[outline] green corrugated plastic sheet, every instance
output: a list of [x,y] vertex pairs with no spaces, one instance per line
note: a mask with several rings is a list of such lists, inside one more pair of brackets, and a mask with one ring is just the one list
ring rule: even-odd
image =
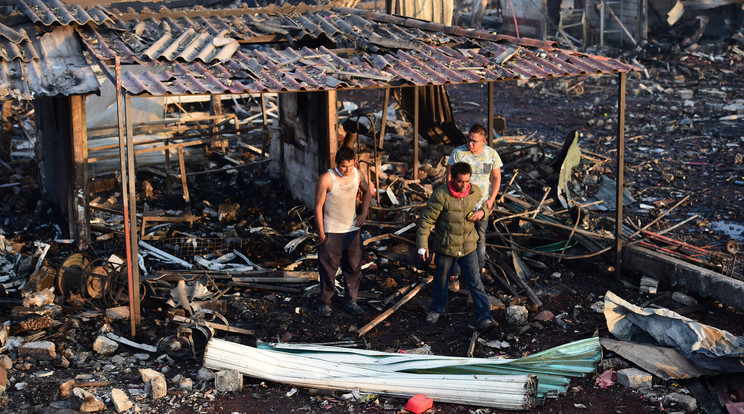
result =
[[580,377],[595,370],[596,365],[601,358],[601,348],[598,336],[562,345],[518,359],[472,358],[394,353],[307,344],[274,344],[258,343],[259,348],[291,353],[297,353],[307,357],[361,366],[382,371],[391,372],[430,374],[457,374],[490,375],[528,374],[536,376],[538,380],[537,396],[540,401],[549,395],[565,393],[571,377]]

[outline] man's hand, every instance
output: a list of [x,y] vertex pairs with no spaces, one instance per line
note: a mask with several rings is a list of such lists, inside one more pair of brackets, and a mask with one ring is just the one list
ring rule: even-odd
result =
[[484,218],[485,214],[483,210],[479,209],[472,213],[472,215],[470,215],[469,220],[470,221],[474,222],[479,221]]
[[354,225],[360,228],[365,224],[366,220],[366,214],[362,215],[358,215],[355,220]]
[[[428,247],[427,249],[419,249],[419,256],[423,261],[427,261],[429,256],[429,252]],[[421,251],[423,250],[423,252]]]
[[318,232],[318,240],[319,240],[318,244],[321,245],[323,244],[326,239],[326,236],[324,232],[320,232],[319,234]]
[[494,199],[490,199],[486,200],[486,201],[485,205],[488,210],[488,211],[492,211],[494,207],[495,203],[495,197]]

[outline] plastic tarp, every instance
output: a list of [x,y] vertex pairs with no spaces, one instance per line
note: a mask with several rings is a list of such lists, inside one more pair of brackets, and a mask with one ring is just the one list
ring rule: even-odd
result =
[[654,343],[676,349],[696,365],[707,369],[725,372],[744,372],[744,337],[736,336],[727,331],[719,329],[700,323],[667,309],[642,308],[626,301],[609,290],[605,296],[605,304],[604,313],[609,331],[618,339],[624,341],[634,341],[642,343]]

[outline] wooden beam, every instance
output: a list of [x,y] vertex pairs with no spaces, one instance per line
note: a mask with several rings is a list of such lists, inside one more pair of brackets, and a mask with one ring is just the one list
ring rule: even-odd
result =
[[366,325],[357,331],[358,336],[362,336],[396,311],[403,305],[412,299],[421,289],[432,281],[434,277],[430,276],[428,278],[422,281],[418,282],[416,286],[411,289],[401,300],[374,319]]
[[88,207],[89,201],[89,186],[87,162],[88,157],[86,123],[85,97],[80,95],[71,95],[70,100],[70,106],[72,149],[72,169],[71,191],[69,195],[70,215],[74,224],[74,231],[79,251],[86,250],[90,243],[90,211]]
[[0,143],[0,147],[2,151],[0,157],[3,161],[10,162],[11,160],[12,125],[10,119],[12,115],[12,100],[6,100],[2,102],[2,142]]
[[337,90],[331,90],[325,92],[326,99],[324,108],[323,108],[326,115],[327,123],[326,127],[328,135],[328,143],[329,148],[328,159],[329,167],[335,167],[335,156],[338,149],[338,119],[336,103],[337,104]]
[[616,262],[615,266],[616,280],[620,281],[622,274],[622,265],[623,253],[622,238],[624,187],[624,160],[625,138],[624,132],[625,128],[625,105],[626,81],[627,77],[626,73],[620,73],[618,85],[618,118],[617,141],[617,172],[616,195],[616,217],[615,244]]
[[413,178],[414,180],[418,179],[418,158],[419,154],[418,137],[420,128],[419,113],[420,110],[419,105],[420,101],[419,97],[420,93],[420,87],[414,85],[414,120],[413,143]]

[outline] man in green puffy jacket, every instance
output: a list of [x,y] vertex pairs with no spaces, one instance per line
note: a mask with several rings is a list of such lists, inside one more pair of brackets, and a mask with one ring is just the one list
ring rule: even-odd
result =
[[418,254],[425,262],[429,257],[429,238],[431,234],[432,250],[436,253],[434,260],[436,268],[434,279],[432,302],[426,320],[430,324],[435,324],[444,311],[448,301],[447,275],[453,264],[457,262],[466,278],[474,305],[478,328],[483,331],[497,325],[490,313],[490,307],[479,272],[477,252],[478,235],[475,229],[474,222],[486,219],[488,212],[484,206],[476,209],[481,198],[481,192],[478,187],[470,184],[472,169],[468,163],[458,162],[451,166],[451,179],[433,192],[427,204],[421,212],[418,224],[417,239]]

